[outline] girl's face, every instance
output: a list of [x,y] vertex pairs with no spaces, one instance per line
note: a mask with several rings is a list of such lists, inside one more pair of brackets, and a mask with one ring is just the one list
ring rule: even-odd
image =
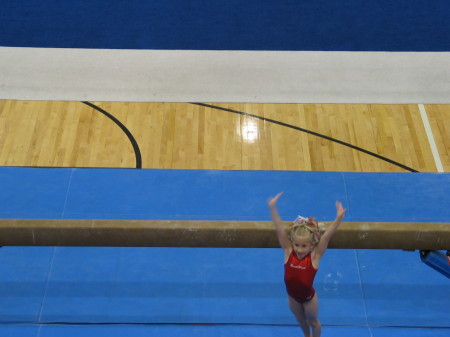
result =
[[297,236],[292,239],[292,246],[295,253],[298,258],[301,259],[303,258],[309,253],[313,250],[314,245],[310,238],[309,237],[301,236]]

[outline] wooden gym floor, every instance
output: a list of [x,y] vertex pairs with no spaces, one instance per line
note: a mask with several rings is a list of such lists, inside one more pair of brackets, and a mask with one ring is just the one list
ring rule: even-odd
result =
[[[345,142],[420,172],[437,172],[438,170],[418,105],[261,104],[231,104],[209,103],[205,105],[186,103],[143,103],[91,102],[97,109],[82,102],[0,100],[0,166],[80,167],[107,167],[130,168],[136,167],[137,147],[142,157],[141,168],[186,169],[345,171],[364,172],[407,172],[411,170],[334,141]],[[444,173],[450,171],[450,105],[424,105]],[[123,128],[128,130],[135,142],[135,147]]]

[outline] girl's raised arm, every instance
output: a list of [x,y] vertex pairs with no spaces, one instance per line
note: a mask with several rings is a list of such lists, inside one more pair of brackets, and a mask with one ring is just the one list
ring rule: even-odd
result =
[[336,206],[337,214],[335,219],[327,228],[325,232],[321,237],[319,242],[317,246],[314,250],[317,257],[320,259],[321,257],[325,252],[332,237],[338,228],[342,221],[345,215],[346,211],[343,207],[341,202],[336,201]]
[[276,207],[277,202],[283,193],[279,193],[274,197],[269,199],[268,204],[271,213],[272,219],[276,227],[276,231],[278,239],[279,242],[283,250],[286,252],[291,249],[291,243],[287,235],[283,224]]

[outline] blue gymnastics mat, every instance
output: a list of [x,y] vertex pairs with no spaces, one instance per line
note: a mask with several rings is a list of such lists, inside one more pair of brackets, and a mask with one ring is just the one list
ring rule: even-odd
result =
[[[298,327],[288,326],[237,326],[229,325],[225,326],[209,325],[153,325],[149,326],[137,325],[116,325],[112,326],[98,325],[78,326],[80,325],[38,325],[34,326],[20,325],[0,326],[0,334],[4,337],[20,337],[24,336],[35,337],[76,337],[80,336],[89,337],[120,337],[124,336],[145,337],[150,336],[171,337],[175,336],[196,337],[208,337],[212,336],[219,337],[271,337],[275,336],[292,337],[298,337],[300,332]],[[448,337],[450,332],[448,329],[432,329],[378,328],[345,327],[323,327],[322,336],[345,337]]]
[[[282,249],[156,248],[2,247],[0,251],[2,270],[0,277],[0,322],[7,323],[129,323],[239,324],[290,325],[296,324],[288,309],[283,280]],[[320,267],[315,284],[320,300],[321,321],[328,326],[395,326],[448,327],[447,311],[450,295],[447,279],[421,262],[417,252],[360,250],[329,250]]]
[[[171,334],[228,336],[238,334],[243,336],[296,335],[299,331],[287,305],[282,276],[282,249],[151,248],[59,247],[2,247],[0,251],[0,324],[0,336],[17,336],[26,331],[28,336],[116,335],[128,329],[136,336],[152,333],[162,336]],[[450,219],[448,188],[450,176],[446,174],[370,174],[323,172],[221,171],[171,170],[0,168],[0,178],[4,183],[0,196],[0,218],[159,219],[270,220],[266,204],[267,197],[281,191],[286,192],[278,207],[285,219],[295,218],[296,214],[315,215],[322,220],[332,220],[335,214],[334,201],[340,199],[349,210],[346,221],[446,221]],[[320,299],[320,316],[325,330],[337,336],[443,336],[449,333],[448,308],[450,296],[447,278],[422,263],[417,252],[377,250],[328,250],[314,283]]]
[[0,171],[0,178],[4,185],[0,193],[0,218],[108,219],[213,220],[271,220],[266,205],[267,199],[281,191],[285,192],[279,203],[280,213],[285,220],[293,219],[298,215],[314,215],[319,219],[325,221],[333,220],[335,215],[334,201],[339,200],[348,208],[346,221],[429,222],[450,222],[450,194],[448,190],[450,183],[450,174],[404,173],[352,173],[330,172],[183,170],[88,169],[22,168],[2,167]]

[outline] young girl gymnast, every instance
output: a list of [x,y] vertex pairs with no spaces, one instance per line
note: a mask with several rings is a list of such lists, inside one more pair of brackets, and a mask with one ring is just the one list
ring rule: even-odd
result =
[[269,200],[268,203],[273,221],[275,225],[279,242],[284,251],[285,272],[284,277],[288,298],[289,306],[292,312],[299,323],[305,337],[319,337],[321,334],[321,324],[318,318],[318,297],[313,287],[314,278],[318,269],[320,260],[324,254],[331,238],[339,226],[344,216],[346,211],[340,202],[336,202],[337,215],[334,221],[328,225],[322,236],[317,222],[314,217],[307,218],[299,217],[291,224],[287,232],[285,228],[276,207],[278,199],[281,197],[282,193],[280,193]]

